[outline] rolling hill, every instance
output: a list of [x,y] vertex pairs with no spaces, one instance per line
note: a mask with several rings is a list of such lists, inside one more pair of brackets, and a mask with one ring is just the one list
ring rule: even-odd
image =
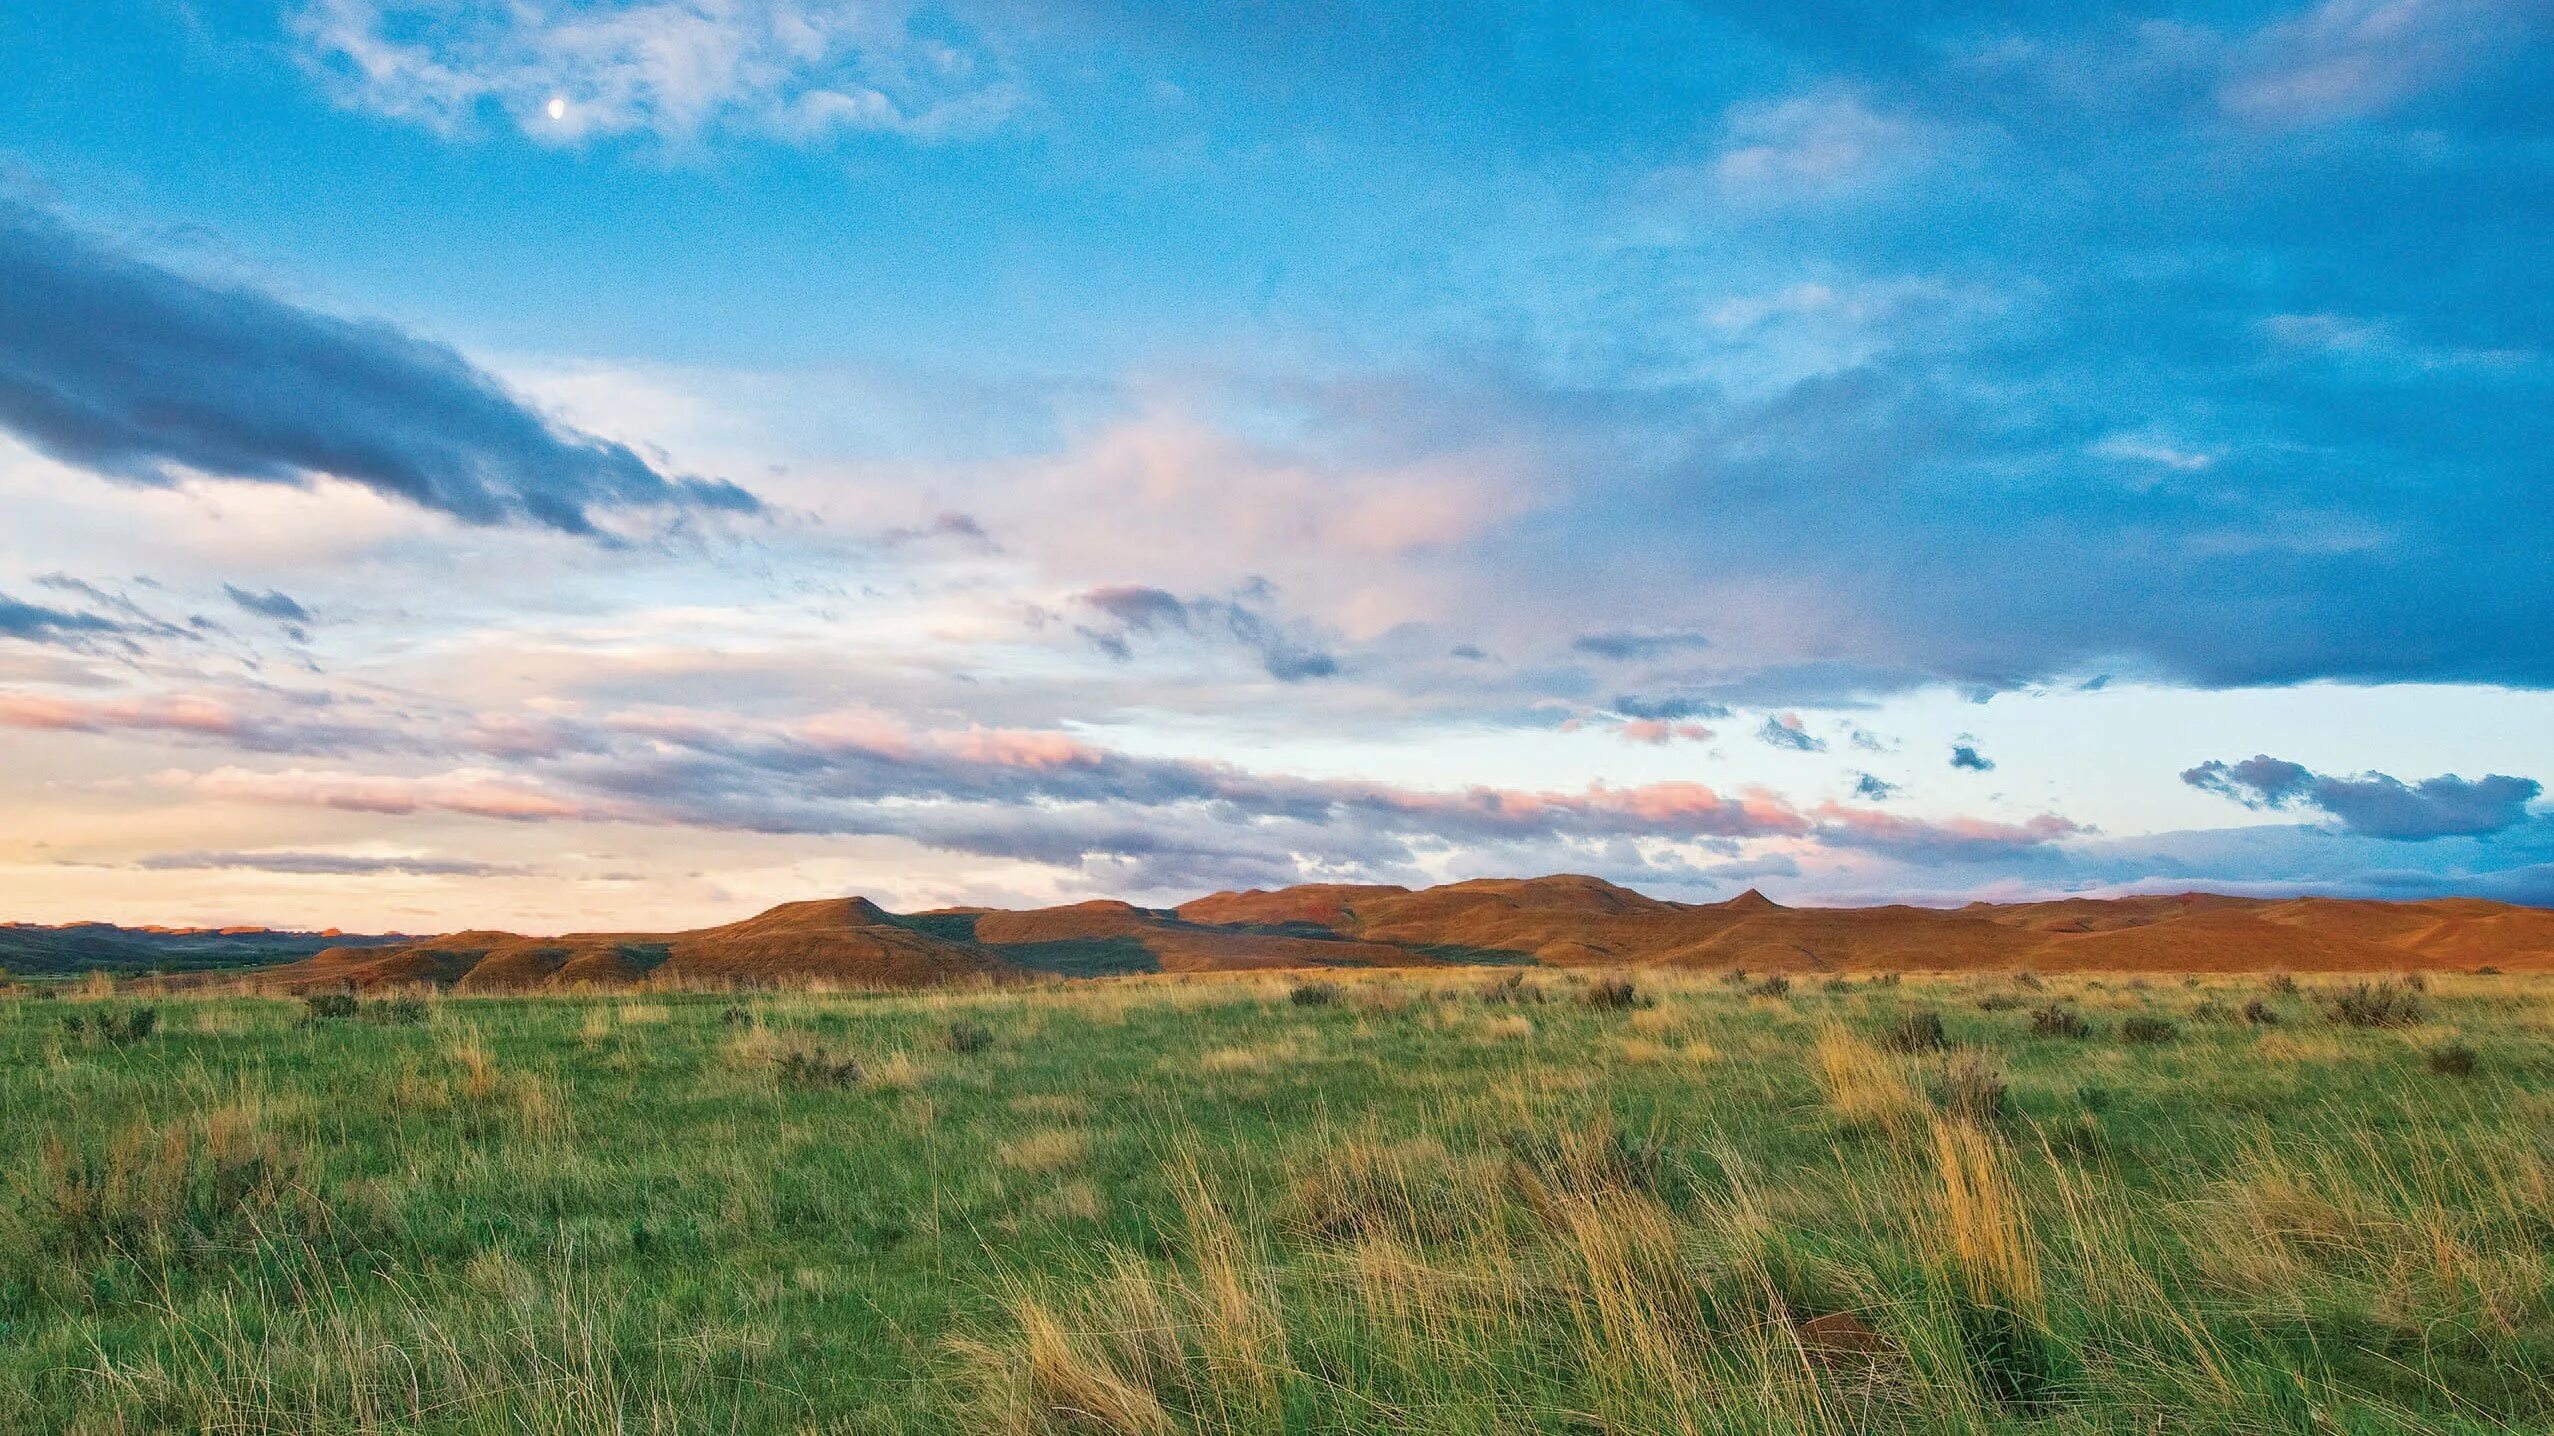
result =
[[332,931],[316,933],[271,930],[259,927],[201,928],[125,927],[93,922],[58,925],[0,923],[0,971],[20,975],[65,976],[97,971],[121,976],[248,968],[286,962],[327,950],[414,942],[409,936],[351,936]]
[[1216,894],[1167,910],[1105,900],[1023,911],[970,908],[894,914],[858,896],[787,904],[734,924],[675,933],[582,933],[544,938],[489,931],[336,945],[259,972],[259,979],[293,990],[429,983],[468,992],[623,986],[651,979],[701,985],[818,982],[887,987],[1132,973],[1461,964],[1620,965],[1799,973],[2032,968],[2049,971],[2383,971],[2452,968],[2554,969],[2554,911],[2470,900],[2392,903],[2316,898],[2256,899],[2200,894],[1933,908],[1792,908],[1751,892],[1722,903],[1686,904],[1656,899],[1592,877],[1474,880],[1418,890],[1378,885],[1322,885]]

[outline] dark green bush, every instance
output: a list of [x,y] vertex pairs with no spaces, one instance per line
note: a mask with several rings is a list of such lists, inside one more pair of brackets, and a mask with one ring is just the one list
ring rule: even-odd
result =
[[1290,991],[1289,1000],[1293,1005],[1301,1007],[1323,1007],[1337,1005],[1343,994],[1341,987],[1336,983],[1321,978],[1297,982]]
[[2465,1078],[2475,1076],[2480,1067],[2480,1056],[2472,1047],[2460,1041],[2453,1041],[2428,1051],[2427,1064],[2430,1071],[2439,1075]]
[[2335,994],[2330,1003],[2330,1015],[2336,1023],[2363,1028],[2391,1028],[2415,1025],[2423,1019],[2423,1003],[2414,990],[2391,981],[2360,983]]
[[302,1018],[305,1024],[322,1021],[348,1019],[358,1015],[360,1004],[358,998],[351,992],[308,993],[304,997],[305,1010]]
[[1644,993],[1633,980],[1627,977],[1611,977],[1597,980],[1591,984],[1583,996],[1586,1006],[1602,1010],[1625,1010],[1650,1006],[1653,1000]]
[[2123,1020],[2118,1034],[2123,1042],[2139,1045],[2154,1045],[2172,1042],[2178,1035],[2178,1028],[2169,1020],[2149,1014],[2137,1014]]
[[2081,1039],[2091,1037],[2094,1027],[2079,1011],[2064,1003],[2051,1003],[2034,1011],[2031,1020],[2031,1030],[2035,1036],[2057,1038]]
[[1907,1013],[1881,1034],[1880,1045],[1893,1052],[1912,1053],[1940,1050],[1948,1044],[1947,1032],[1941,1014],[1930,1008],[1920,1008]]

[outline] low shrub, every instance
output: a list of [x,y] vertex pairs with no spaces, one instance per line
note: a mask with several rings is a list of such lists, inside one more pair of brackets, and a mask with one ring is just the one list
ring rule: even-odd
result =
[[376,1025],[423,1025],[432,1013],[424,998],[412,994],[364,1004],[362,1013],[363,1019]]
[[2008,993],[1992,993],[1980,998],[1976,1004],[1980,1011],[1992,1013],[2014,1010],[2026,1005],[2024,998],[2018,994]]
[[1985,1055],[1973,1051],[1959,1054],[1948,1063],[1935,1090],[1936,1102],[1946,1115],[1978,1125],[1987,1125],[2005,1116],[2010,1109],[2009,1088],[2003,1075]]
[[2423,1019],[2423,1004],[2416,991],[2391,981],[2374,983],[2358,983],[2334,995],[2329,1005],[2332,1020],[2343,1025],[2365,1028],[2395,1028],[2415,1025]]
[[2280,1022],[2279,1014],[2266,1002],[2258,997],[2247,1001],[2240,1013],[2246,1022],[2258,1026],[2274,1026]]
[[1322,979],[1298,981],[1289,992],[1289,1001],[1297,1007],[1324,1007],[1337,1005],[1344,993],[1337,983]]
[[2093,1026],[2078,1010],[2064,1003],[2052,1003],[2035,1010],[2031,1018],[2031,1030],[2036,1037],[2083,1039],[2093,1035]]
[[321,1021],[349,1019],[357,1015],[360,1005],[358,998],[351,992],[307,993],[303,999],[305,1006],[303,1021],[305,1025]]
[[1647,1007],[1654,1001],[1629,977],[1610,977],[1593,982],[1583,995],[1583,1002],[1589,1007],[1601,1010],[1626,1010]]
[[1948,1045],[1947,1031],[1940,1013],[1930,1008],[1920,1008],[1905,1014],[1881,1034],[1880,1045],[1886,1050],[1902,1053],[1926,1052],[1939,1050]]
[[1791,980],[1785,975],[1777,973],[1769,975],[1749,989],[1750,995],[1769,998],[1787,998],[1792,990]]
[[790,1050],[781,1057],[778,1064],[783,1079],[795,1085],[813,1087],[843,1087],[858,1083],[863,1077],[863,1069],[855,1057],[837,1058],[822,1048]]
[[731,1004],[722,1009],[719,1020],[722,1027],[733,1028],[753,1028],[756,1024],[756,1016],[752,1010],[744,1006]]
[[961,1054],[971,1054],[985,1051],[993,1045],[993,1033],[980,1023],[967,1020],[958,1020],[951,1023],[944,1036],[944,1044],[949,1051]]
[[2462,1078],[2472,1077],[2479,1071],[2481,1057],[2472,1047],[2460,1041],[2453,1041],[2428,1051],[2427,1068],[2434,1074]]
[[1487,1004],[1500,1005],[1504,1004],[1523,1005],[1539,1004],[1545,1001],[1547,994],[1540,984],[1528,981],[1525,974],[1520,971],[1505,974],[1484,985],[1478,993],[1479,1000]]
[[2178,1035],[2178,1027],[2169,1020],[2149,1014],[2142,1013],[2123,1019],[2119,1031],[2120,1039],[2124,1042],[2137,1045],[2154,1045],[2172,1042]]
[[149,1007],[138,1007],[124,1012],[108,1009],[99,1010],[85,1017],[77,1012],[65,1014],[62,1020],[66,1031],[73,1039],[97,1045],[119,1047],[147,1040],[155,1033],[158,1023],[157,1009]]
[[2293,996],[2299,992],[2299,987],[2293,975],[2282,972],[2270,975],[2265,981],[2265,988],[2274,995]]

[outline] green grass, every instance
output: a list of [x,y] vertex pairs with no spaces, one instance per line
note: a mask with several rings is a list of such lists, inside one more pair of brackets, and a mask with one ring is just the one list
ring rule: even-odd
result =
[[[1709,975],[1635,977],[1649,1006],[1591,1006],[1586,977],[1470,970],[1422,977],[1334,974],[1338,1002],[1293,1004],[1290,978],[1118,981],[938,995],[682,995],[456,999],[307,1020],[301,1003],[251,997],[0,999],[0,1427],[33,1432],[1966,1431],[2481,1432],[2547,1430],[2554,1396],[2554,987],[2520,977],[2434,979],[2409,1026],[2336,1023],[2317,988],[2050,978],[2027,1006],[1978,1003],[2015,985],[1998,977],[1753,994]],[[156,1004],[156,1029],[119,1043],[62,1018]],[[1888,1036],[1926,1008],[1945,1018],[1946,1049],[1892,1052]],[[2032,1009],[2064,1001],[2092,1036],[2034,1034]],[[2122,1043],[2122,1023],[2141,1014],[2174,1023],[2171,1041]],[[791,1052],[857,1063],[858,1079],[807,1078]],[[2431,1070],[2451,1043],[2472,1051],[2470,1076]],[[2259,996],[2276,1025],[2232,1017]]]

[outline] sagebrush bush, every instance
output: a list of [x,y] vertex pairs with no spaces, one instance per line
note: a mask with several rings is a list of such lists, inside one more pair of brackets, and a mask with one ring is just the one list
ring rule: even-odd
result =
[[2093,1025],[2070,1004],[2051,1003],[2033,1011],[2030,1028],[2035,1036],[2058,1038],[2082,1039],[2093,1035]]
[[158,1027],[158,1011],[151,1007],[139,1007],[126,1011],[100,1009],[84,1018],[79,1012],[65,1014],[62,1020],[66,1033],[75,1039],[102,1045],[120,1047],[149,1039]]
[[782,1078],[795,1085],[814,1087],[840,1087],[852,1085],[862,1080],[863,1068],[856,1058],[846,1056],[838,1058],[823,1048],[792,1049],[783,1054],[778,1064]]
[[1336,1005],[1344,994],[1339,984],[1323,979],[1310,979],[1295,983],[1289,993],[1290,1004],[1300,1007],[1323,1007]]
[[1480,1001],[1494,1005],[1510,1004],[1519,1005],[1542,1004],[1548,996],[1541,984],[1529,981],[1523,971],[1513,971],[1505,974],[1483,985],[1477,994]]
[[980,1023],[962,1019],[952,1022],[944,1034],[943,1045],[953,1053],[970,1054],[985,1051],[993,1045],[993,1033]]
[[2141,1013],[2122,1019],[2118,1034],[2123,1042],[2140,1045],[2152,1045],[2172,1042],[2179,1036],[2177,1026],[2169,1020],[2155,1015]]
[[2462,1078],[2475,1076],[2481,1065],[2480,1056],[2475,1049],[2461,1041],[2452,1041],[2430,1050],[2427,1055],[2428,1069],[2435,1074]]
[[2414,990],[2391,981],[2358,983],[2335,994],[2330,1001],[2330,1013],[2334,1021],[2343,1025],[2365,1028],[2392,1028],[2416,1025],[2422,1020],[2424,1008],[2421,998]]
[[1586,1006],[1601,1010],[1628,1010],[1649,1006],[1653,1000],[1631,978],[1618,976],[1599,979],[1591,984],[1581,998]]
[[1999,1068],[1984,1054],[1972,1051],[1955,1055],[1946,1065],[1935,1090],[1936,1102],[1946,1115],[1978,1125],[1990,1124],[2009,1112],[2009,1085]]
[[1948,1045],[1947,1029],[1939,1012],[1930,1008],[1920,1008],[1906,1013],[1880,1035],[1880,1045],[1886,1050],[1902,1053],[1915,1053],[1939,1050]]
[[2258,1026],[2276,1026],[2280,1020],[2279,1014],[2266,1002],[2258,997],[2247,1001],[2240,1012],[2245,1022]]
[[431,1017],[431,1011],[425,999],[415,995],[404,995],[393,998],[364,1004],[362,1015],[364,1020],[379,1025],[421,1025]]
[[1792,990],[1792,981],[1785,975],[1777,973],[1769,975],[1749,989],[1752,995],[1770,998],[1787,998]]
[[305,1023],[353,1018],[357,1015],[360,1004],[358,998],[351,992],[308,993],[303,997],[304,1007],[303,1019]]

